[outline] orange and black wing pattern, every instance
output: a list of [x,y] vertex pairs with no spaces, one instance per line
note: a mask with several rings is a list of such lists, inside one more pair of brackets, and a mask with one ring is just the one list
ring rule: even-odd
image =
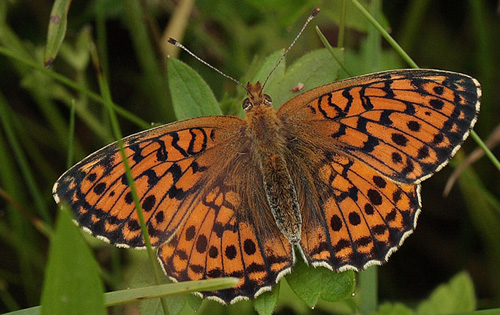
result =
[[[233,288],[210,292],[202,292],[203,296],[225,303],[232,303],[244,299],[253,298],[263,292],[268,291],[286,274],[290,272],[294,262],[294,254],[292,246],[275,225],[274,220],[262,220],[270,215],[270,209],[266,202],[262,186],[256,181],[243,181],[245,187],[239,187],[242,179],[221,176],[218,181],[213,183],[208,192],[195,207],[196,215],[189,216],[176,233],[172,240],[160,246],[158,254],[166,273],[177,281],[197,280],[232,276],[240,279],[239,284]],[[245,159],[241,165],[250,162]]]
[[[272,221],[262,218],[273,218],[266,202],[260,172],[251,171],[254,162],[246,138],[241,136],[241,131],[245,128],[244,121],[236,117],[219,116],[198,118],[159,127],[136,134],[123,139],[124,146],[152,244],[158,248],[158,255],[164,269],[174,281],[187,281],[232,276],[242,279],[235,288],[211,292],[205,292],[201,295],[226,303],[253,297],[257,294],[270,289],[282,276],[290,271],[294,261],[292,247]],[[79,225],[96,237],[121,247],[145,247],[135,206],[118,146],[114,143],[100,150],[81,161],[61,176],[54,186],[53,193],[56,201],[69,204]]]
[[479,109],[481,90],[478,81],[466,75],[457,73],[437,70],[413,70],[408,69],[382,72],[353,78],[322,86],[291,99],[280,108],[278,114],[299,134],[307,134],[314,143],[321,142],[335,150],[367,164],[385,176],[396,182],[408,184],[418,183],[435,173],[445,165],[459,148],[476,122]]
[[337,82],[314,89],[292,99],[281,107],[278,114],[289,130],[289,152],[288,163],[297,165],[291,168],[301,204],[303,224],[301,247],[305,260],[312,265],[319,265],[338,270],[359,270],[374,264],[380,264],[386,261],[391,253],[396,250],[414,229],[420,209],[419,183],[439,170],[449,161],[468,135],[477,118],[481,93],[479,83],[469,76],[451,72],[432,70],[396,70],[367,75]]
[[[229,141],[234,143],[231,132],[244,122],[239,119],[210,117],[189,120],[158,127],[132,135],[123,139],[124,148],[147,224],[152,244],[158,245],[169,239],[181,223],[189,214],[196,194],[213,173],[214,163],[210,159],[214,152]],[[56,201],[70,204],[78,224],[96,236],[120,247],[143,247],[144,243],[135,206],[118,145],[113,143],[92,154],[75,165],[59,178],[53,188],[53,194]]]

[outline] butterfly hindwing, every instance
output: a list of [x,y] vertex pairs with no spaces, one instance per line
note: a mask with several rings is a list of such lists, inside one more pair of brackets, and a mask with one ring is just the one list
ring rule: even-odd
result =
[[292,246],[275,225],[262,184],[262,174],[258,170],[253,153],[241,147],[241,153],[232,157],[226,154],[227,167],[220,169],[219,174],[214,174],[211,182],[206,184],[193,205],[192,213],[182,224],[173,238],[159,247],[159,257],[167,274],[177,281],[208,279],[230,276],[240,278],[239,284],[234,288],[210,292],[201,292],[202,296],[211,298],[224,303],[231,303],[243,299],[252,298],[274,286],[281,277],[290,271],[294,261]]
[[[316,209],[303,205],[303,221],[304,227],[300,247],[305,260],[313,266],[324,266],[337,271],[351,270],[362,270],[369,266],[387,261],[389,255],[399,247],[407,236],[414,230],[420,209],[420,185],[405,185],[397,184],[381,176],[371,168],[358,161],[345,156],[325,153],[322,163],[318,164],[316,170],[309,169],[315,178],[314,187],[305,187],[304,183],[299,189],[318,192],[318,195],[308,196],[319,201]],[[298,176],[304,176],[300,170]]]
[[252,298],[261,293],[271,289],[283,275],[289,273],[294,262],[292,247],[286,238],[277,231],[276,237],[270,238],[257,232],[252,224],[238,218],[238,211],[250,210],[240,207],[233,209],[228,205],[218,205],[216,201],[213,205],[198,204],[194,210],[196,214],[189,217],[171,241],[159,246],[159,257],[166,273],[177,281],[198,280],[232,276],[241,280],[234,288],[201,293],[203,297],[208,297],[224,303],[233,303],[239,300]]

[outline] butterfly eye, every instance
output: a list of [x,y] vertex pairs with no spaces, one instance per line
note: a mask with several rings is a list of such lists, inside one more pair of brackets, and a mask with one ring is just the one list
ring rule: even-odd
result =
[[243,101],[242,106],[245,111],[246,111],[252,107],[252,105],[251,101],[247,98]]
[[265,94],[264,95],[266,105],[272,105],[272,99],[269,95]]

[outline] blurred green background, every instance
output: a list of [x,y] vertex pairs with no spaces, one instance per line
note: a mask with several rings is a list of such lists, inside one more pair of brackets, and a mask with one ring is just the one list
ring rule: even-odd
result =
[[[166,55],[180,52],[164,50],[164,36],[174,37],[203,59],[230,75],[246,83],[259,67],[266,56],[289,45],[313,8],[320,7],[321,12],[287,56],[287,65],[309,51],[323,47],[313,26],[318,26],[334,48],[339,44],[339,34],[343,39],[345,65],[351,74],[356,75],[382,70],[409,67],[348,0],[344,26],[340,28],[342,0],[306,1],[271,0],[209,1],[191,1],[131,0],[96,0],[71,2],[65,39],[50,69],[98,94],[96,75],[89,56],[89,39],[94,40],[100,53],[102,65],[115,103],[143,120],[141,124],[121,117],[122,131],[125,135],[145,129],[148,122],[165,123],[175,120],[168,89]],[[51,193],[52,184],[67,167],[70,108],[74,101],[76,112],[73,163],[114,140],[104,106],[93,97],[62,84],[29,64],[43,65],[52,1],[30,0],[3,0],[0,6],[0,313],[39,304],[49,244],[43,228],[53,226],[57,212]],[[378,272],[378,294],[380,303],[397,301],[413,307],[437,286],[462,271],[467,271],[473,281],[479,309],[500,308],[500,178],[498,170],[484,157],[466,169],[448,196],[443,198],[443,190],[451,173],[478,145],[470,138],[450,165],[422,185],[423,208],[416,231]],[[481,112],[475,130],[484,141],[495,134],[494,130],[500,124],[500,2],[481,0],[361,1],[420,67],[450,70],[469,74],[481,82],[483,89]],[[126,250],[117,250],[89,237],[97,259],[106,271],[107,291],[126,287],[126,270],[133,267],[136,253]],[[220,102],[223,113],[237,113],[245,92],[239,87],[181,51],[179,58],[191,66],[206,80]],[[356,300],[344,302],[348,307],[308,309],[286,299],[279,302],[277,311],[303,313],[349,313],[358,309]],[[250,310],[236,304],[232,309]],[[126,307],[112,312],[128,311]],[[497,156],[500,149],[492,149]]]

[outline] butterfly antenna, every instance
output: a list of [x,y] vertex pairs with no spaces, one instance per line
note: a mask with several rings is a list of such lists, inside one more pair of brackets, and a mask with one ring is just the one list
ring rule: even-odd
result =
[[284,53],[281,58],[268,75],[262,86],[262,90],[263,89],[271,75],[273,73],[283,60],[289,51],[294,45],[305,29],[311,20],[316,17],[316,15],[320,12],[320,8],[315,8],[307,19],[301,30],[300,30],[298,34]]
[[224,73],[218,69],[202,59],[196,55],[176,40],[170,37],[166,40],[171,44],[182,49],[188,53],[200,62],[212,69],[226,78],[231,80],[235,82],[244,88],[247,92],[248,93],[249,92],[245,86],[239,81],[232,77]]

